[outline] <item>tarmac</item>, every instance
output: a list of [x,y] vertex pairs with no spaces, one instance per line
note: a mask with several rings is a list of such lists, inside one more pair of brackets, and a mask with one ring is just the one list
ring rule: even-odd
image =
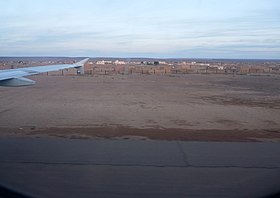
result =
[[38,138],[0,138],[0,185],[12,191],[35,197],[166,197],[265,197],[280,192],[280,144],[271,142],[194,142],[172,141],[142,140],[71,139],[42,137]]

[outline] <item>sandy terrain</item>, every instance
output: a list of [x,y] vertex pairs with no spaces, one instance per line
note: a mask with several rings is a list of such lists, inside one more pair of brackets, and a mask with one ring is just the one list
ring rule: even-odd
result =
[[90,138],[94,137],[109,138],[143,138],[177,140],[251,141],[262,140],[271,140],[276,141],[280,139],[280,76],[243,76],[221,75],[201,75],[189,74],[187,75],[123,75],[84,77],[58,76],[35,76],[31,77],[38,82],[35,86],[15,88],[0,87],[0,132],[2,136],[13,135],[26,135],[41,136],[46,135],[77,138]]

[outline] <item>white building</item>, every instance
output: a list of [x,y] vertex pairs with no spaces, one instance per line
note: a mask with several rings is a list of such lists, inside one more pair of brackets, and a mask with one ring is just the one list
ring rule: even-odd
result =
[[116,65],[122,65],[127,64],[123,61],[116,60],[114,63]]
[[103,60],[101,61],[97,61],[96,64],[99,65],[112,64],[114,62],[110,61],[107,61]]

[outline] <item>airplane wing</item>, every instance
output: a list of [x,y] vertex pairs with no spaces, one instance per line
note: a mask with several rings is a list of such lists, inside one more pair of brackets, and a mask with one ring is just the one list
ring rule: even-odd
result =
[[69,64],[49,65],[44,66],[30,67],[14,69],[0,70],[0,86],[23,86],[32,85],[36,82],[27,78],[23,78],[26,76],[34,75],[46,72],[55,71],[71,68],[77,68],[79,73],[83,74],[84,72],[84,64],[90,59],[88,58],[74,64]]

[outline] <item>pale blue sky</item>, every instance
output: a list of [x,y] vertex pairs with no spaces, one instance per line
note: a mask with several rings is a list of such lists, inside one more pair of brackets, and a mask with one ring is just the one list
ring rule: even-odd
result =
[[123,57],[199,58],[269,58],[280,59],[280,0],[149,0],[134,1],[130,0],[7,0],[0,0],[0,56],[86,56],[95,57],[100,56]]

